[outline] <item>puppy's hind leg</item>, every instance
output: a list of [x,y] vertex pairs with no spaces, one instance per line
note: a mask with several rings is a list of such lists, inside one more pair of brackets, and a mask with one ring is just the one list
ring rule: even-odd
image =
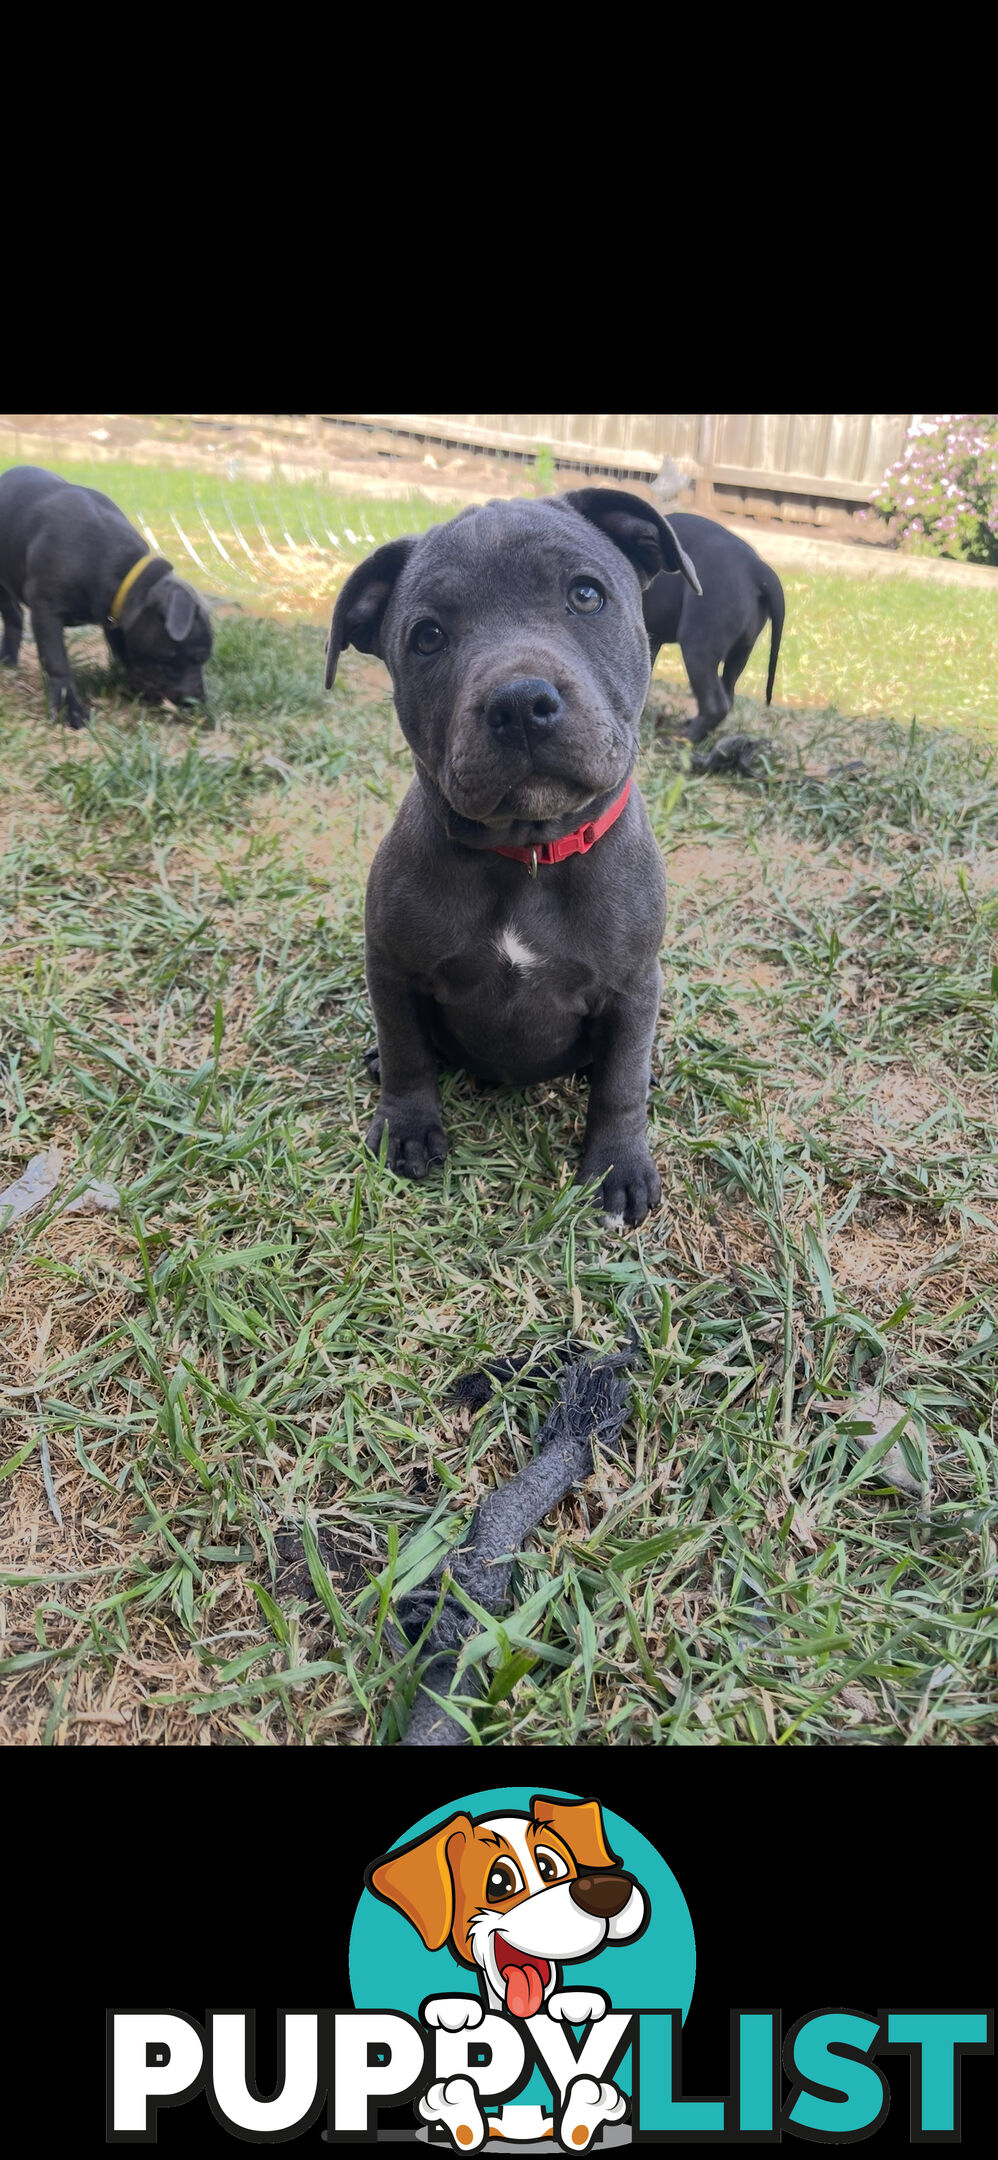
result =
[[736,683],[744,671],[752,652],[755,640],[749,636],[736,641],[730,650],[724,663],[721,678],[723,689],[727,696],[729,710],[733,703]]
[[692,689],[697,701],[697,712],[684,731],[692,742],[696,742],[715,729],[724,720],[730,707],[731,697],[719,678],[716,653],[704,648],[688,644],[683,647],[683,657]]
[[0,664],[17,668],[24,623],[24,612],[7,588],[0,584],[0,617],[3,623],[3,637],[0,646]]
[[480,2151],[488,2138],[488,2122],[481,2109],[477,2089],[469,2078],[457,2075],[434,2082],[417,2102],[418,2111],[424,2120],[447,2131],[454,2151],[467,2153]]

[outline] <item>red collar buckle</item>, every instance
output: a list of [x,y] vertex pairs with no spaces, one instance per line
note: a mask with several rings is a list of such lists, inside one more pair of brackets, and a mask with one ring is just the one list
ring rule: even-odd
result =
[[524,863],[532,877],[536,876],[539,863],[547,866],[555,864],[573,855],[587,853],[620,816],[628,800],[633,779],[629,777],[622,792],[597,821],[589,822],[559,839],[544,842],[532,847],[500,847],[490,850],[496,854]]

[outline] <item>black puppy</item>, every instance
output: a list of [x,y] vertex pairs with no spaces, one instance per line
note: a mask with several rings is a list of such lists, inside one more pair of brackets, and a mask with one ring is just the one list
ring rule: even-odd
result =
[[0,612],[4,628],[0,663],[17,666],[26,605],[29,609],[51,713],[79,729],[89,716],[73,684],[63,637],[66,626],[101,623],[111,652],[122,662],[131,689],[152,698],[204,699],[203,665],[211,653],[212,633],[207,608],[194,589],[174,574],[169,561],[149,553],[142,538],[111,499],[95,489],[70,483],[40,468],[24,466],[0,474]]
[[766,703],[771,700],[785,611],[783,588],[777,575],[744,540],[711,519],[683,512],[671,514],[670,522],[681,546],[693,553],[703,590],[698,599],[680,582],[667,576],[656,577],[643,594],[643,612],[651,649],[652,666],[663,643],[678,643],[699,710],[684,731],[697,742],[719,725],[731,708],[735,688],[767,619],[772,625]]
[[445,1156],[437,1063],[459,1064],[489,1081],[521,1085],[587,1069],[591,1092],[580,1176],[600,1180],[606,1213],[637,1224],[660,1199],[660,1181],[645,1138],[650,1057],[662,986],[658,957],[665,921],[665,869],[632,775],[650,672],[640,590],[658,571],[681,572],[697,592],[696,574],[665,519],[636,496],[594,487],[548,500],[499,502],[464,511],[447,524],[382,546],[347,579],[332,616],[325,684],[332,685],[341,648],[350,644],[384,659],[392,677],[397,713],[414,755],[415,778],[371,868],[366,901],[367,983],[376,1018],[382,1094],[366,1143],[376,1152],[386,1127],[389,1167],[418,1178]]

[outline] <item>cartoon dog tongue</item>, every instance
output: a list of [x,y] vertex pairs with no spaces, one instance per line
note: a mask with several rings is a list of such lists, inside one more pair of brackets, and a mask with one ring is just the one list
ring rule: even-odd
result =
[[507,2010],[516,2017],[527,2018],[534,2016],[539,2009],[543,1998],[543,1987],[540,1974],[533,1964],[528,1963],[523,1965],[511,1964],[506,1967],[504,1974]]

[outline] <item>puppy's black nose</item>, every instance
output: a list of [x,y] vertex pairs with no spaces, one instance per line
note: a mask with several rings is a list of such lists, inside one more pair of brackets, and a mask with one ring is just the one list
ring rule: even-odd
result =
[[490,696],[485,707],[485,718],[490,726],[498,735],[518,724],[528,731],[544,730],[556,723],[562,710],[560,694],[551,682],[538,678],[515,678],[498,687]]
[[622,1911],[630,1896],[633,1885],[628,1877],[615,1874],[583,1876],[570,1883],[570,1897],[584,1912],[593,1917],[610,1918]]

